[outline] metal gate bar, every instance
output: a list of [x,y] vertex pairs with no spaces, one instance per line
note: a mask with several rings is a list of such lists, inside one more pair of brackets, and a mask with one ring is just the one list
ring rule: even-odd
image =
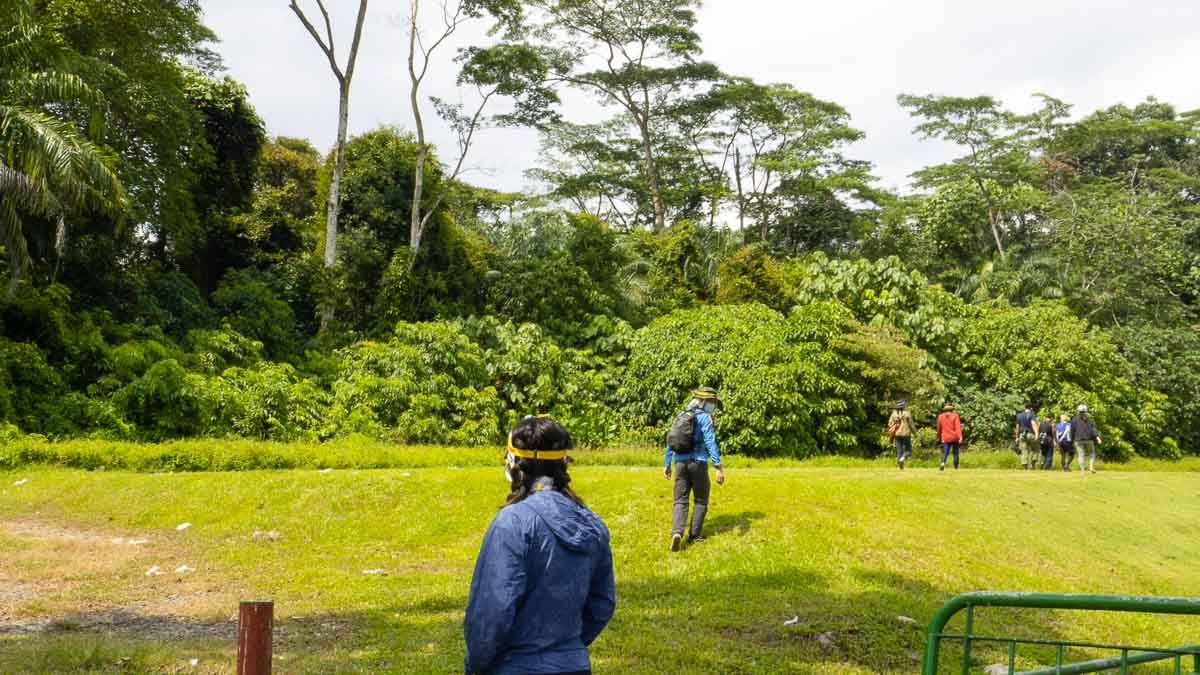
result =
[[[1130,665],[1174,659],[1176,673],[1182,674],[1182,657],[1192,655],[1193,673],[1200,674],[1200,645],[1166,648],[1154,646],[1108,645],[1095,643],[974,635],[974,607],[1001,607],[1191,615],[1200,615],[1200,600],[1192,598],[997,592],[974,592],[956,596],[943,605],[932,618],[928,628],[922,675],[937,675],[940,645],[943,640],[957,640],[963,643],[962,675],[969,674],[972,644],[980,642],[1007,643],[1009,672],[1015,674],[1016,644],[1048,645],[1056,647],[1055,667],[1035,670],[1019,675],[1073,675],[1117,668],[1126,674]],[[1067,664],[1062,663],[1064,647],[1078,647],[1119,650],[1121,656]],[[945,633],[944,629],[951,619],[965,609],[965,631],[960,634]]]

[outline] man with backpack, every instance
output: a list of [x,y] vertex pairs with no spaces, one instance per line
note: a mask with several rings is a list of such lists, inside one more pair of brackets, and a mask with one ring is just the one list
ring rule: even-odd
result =
[[1060,448],[1062,469],[1064,471],[1070,471],[1070,464],[1074,453],[1071,429],[1070,416],[1066,414],[1062,414],[1059,422],[1056,427],[1056,439]]
[[1015,440],[1020,452],[1020,461],[1023,469],[1029,469],[1031,460],[1035,469],[1037,464],[1037,454],[1035,450],[1037,446],[1036,439],[1037,416],[1033,411],[1033,403],[1026,403],[1023,411],[1017,414],[1014,429]]
[[1038,434],[1038,439],[1041,449],[1041,462],[1040,469],[1045,470],[1050,470],[1053,465],[1053,459],[1056,436],[1056,429],[1053,414],[1047,414],[1039,425]]
[[896,402],[894,410],[889,417],[887,430],[890,440],[894,443],[897,450],[897,461],[899,469],[903,471],[905,462],[912,454],[912,438],[915,433],[915,424],[911,413],[907,408],[907,401],[902,399]]
[[667,435],[664,463],[664,477],[672,479],[672,460],[674,460],[674,482],[671,551],[680,551],[684,529],[688,522],[688,498],[690,492],[693,502],[692,517],[687,539],[689,543],[703,541],[702,528],[707,509],[710,487],[708,468],[710,461],[715,471],[715,480],[718,485],[723,484],[725,479],[713,424],[713,414],[721,402],[715,390],[710,387],[701,387],[693,392],[692,398],[684,411],[677,415]]

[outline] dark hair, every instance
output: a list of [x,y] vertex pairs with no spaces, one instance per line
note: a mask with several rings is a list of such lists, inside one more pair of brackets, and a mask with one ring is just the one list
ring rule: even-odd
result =
[[[569,487],[570,479],[567,469],[567,462],[562,460],[538,460],[518,457],[511,470],[512,478],[511,491],[505,502],[505,506],[518,503],[533,493],[533,486],[537,479],[547,476],[553,480],[554,490],[563,494],[582,506],[583,502]],[[573,448],[573,439],[562,425],[547,417],[529,417],[519,421],[510,434],[513,447],[524,450],[568,450]]]

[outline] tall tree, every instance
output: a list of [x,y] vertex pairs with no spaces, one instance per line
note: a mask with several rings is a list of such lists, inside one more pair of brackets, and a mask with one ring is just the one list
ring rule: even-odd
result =
[[[546,50],[536,48],[519,40],[509,40],[485,47],[473,46],[460,50],[457,58],[460,68],[457,84],[475,88],[475,101],[469,111],[462,103],[456,104],[433,98],[432,102],[438,114],[457,136],[457,159],[447,173],[446,186],[453,185],[466,166],[465,161],[479,131],[490,125],[538,125],[553,116],[552,107],[559,99],[547,83],[553,67]],[[519,35],[523,17],[521,1],[513,0],[452,0],[441,4],[442,24],[427,40],[422,31],[422,0],[410,0],[408,57],[409,97],[418,147],[413,173],[414,177],[409,229],[410,263],[416,264],[426,229],[448,192],[442,191],[427,199],[424,177],[430,153],[421,101],[421,89],[435,56],[466,22],[489,16],[497,23],[491,32],[503,27],[510,36]],[[512,99],[512,112],[496,115],[486,115],[490,102],[501,97]]]
[[11,26],[0,34],[0,151],[0,240],[8,251],[10,278],[6,297],[13,298],[20,276],[30,263],[28,226],[50,229],[55,253],[61,255],[67,229],[66,219],[84,210],[101,210],[117,216],[125,207],[125,191],[104,154],[82,133],[71,112],[101,112],[104,98],[69,68],[84,66],[82,57],[63,46],[32,21],[32,5],[26,0],[5,0],[0,3],[0,13],[14,20]]
[[[354,32],[345,68],[339,65],[335,52],[335,43],[329,14],[322,0],[316,0],[324,21],[325,37],[320,34],[295,0],[291,0],[290,7],[328,59],[331,70],[338,84],[339,96],[338,129],[334,152],[335,158],[330,184],[326,212],[324,263],[326,269],[332,269],[337,263],[336,251],[341,178],[345,163],[344,154],[347,131],[350,90],[368,4],[368,0],[360,0]],[[332,316],[334,304],[327,302],[322,313],[322,329],[326,328]]]
[[[560,77],[565,82],[597,95],[603,103],[617,106],[628,116],[640,142],[642,169],[655,231],[665,228],[667,209],[664,197],[664,183],[659,155],[675,101],[701,84],[719,79],[719,71],[715,65],[697,60],[701,50],[699,35],[695,32],[697,0],[537,0],[531,4],[540,9],[544,16],[541,34],[548,35],[571,68]],[[596,56],[602,62],[596,67]]]
[[1007,256],[1006,243],[1010,229],[1015,229],[1006,219],[1019,220],[1023,214],[1008,212],[1003,207],[997,191],[1023,181],[1036,183],[1036,165],[1031,159],[1039,136],[1053,128],[1056,120],[1066,116],[1070,106],[1048,96],[1040,96],[1045,106],[1033,115],[1021,116],[1004,109],[999,101],[989,96],[963,97],[900,94],[898,102],[913,115],[924,120],[915,129],[922,137],[946,140],[967,149],[967,154],[947,164],[926,168],[915,174],[920,185],[932,187],[966,178],[977,188],[986,205],[986,214],[997,253],[1003,259]]

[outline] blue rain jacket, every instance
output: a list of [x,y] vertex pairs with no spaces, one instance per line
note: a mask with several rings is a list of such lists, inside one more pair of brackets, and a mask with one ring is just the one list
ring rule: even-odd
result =
[[568,672],[590,670],[587,647],[605,627],[615,610],[615,588],[609,532],[600,517],[560,493],[549,489],[536,492],[522,501],[501,509],[487,530],[475,566],[464,623],[466,650],[464,672],[497,675]]

